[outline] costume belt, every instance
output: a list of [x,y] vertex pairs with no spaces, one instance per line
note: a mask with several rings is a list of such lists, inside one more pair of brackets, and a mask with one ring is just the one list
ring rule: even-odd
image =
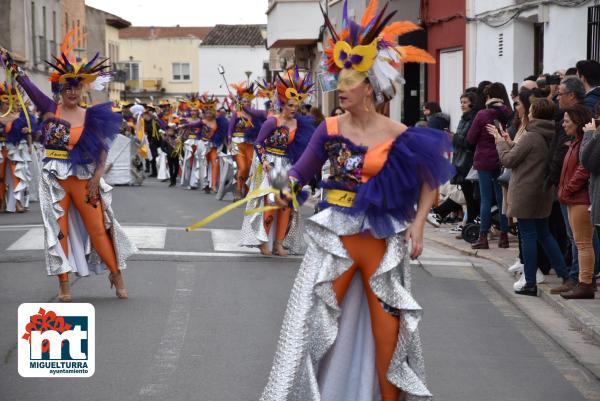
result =
[[194,134],[190,134],[188,137],[188,139],[197,139],[197,135]]
[[69,159],[69,152],[66,150],[46,149],[45,152],[45,157],[48,158],[56,159],[65,160]]
[[233,137],[242,138],[246,137],[244,136],[246,135],[242,132],[236,132],[232,134]]
[[331,189],[327,191],[327,195],[326,199],[327,203],[343,207],[352,207],[356,193],[354,192],[342,190],[335,189]]
[[266,147],[265,149],[268,153],[279,156],[286,156],[286,151],[282,149],[274,148],[270,147]]

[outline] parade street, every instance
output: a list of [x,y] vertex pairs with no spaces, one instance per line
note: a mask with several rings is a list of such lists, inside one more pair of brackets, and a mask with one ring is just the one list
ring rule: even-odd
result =
[[[115,187],[113,207],[126,231],[141,250],[130,259],[125,274],[129,296],[127,300],[116,299],[105,275],[74,279],[72,286],[74,302],[92,302],[96,311],[96,368],[94,376],[88,379],[24,379],[17,374],[17,306],[23,302],[55,302],[57,293],[56,279],[45,275],[41,221],[38,204],[33,204],[28,214],[0,214],[0,266],[3,276],[0,282],[0,356],[0,397],[1,401],[60,400],[105,401],[145,400],[254,401],[258,399],[268,377],[290,288],[301,260],[298,256],[286,258],[261,256],[251,250],[236,247],[243,213],[240,208],[199,231],[188,233],[183,228],[227,204],[201,192],[167,187],[167,183],[149,179],[140,187]],[[600,400],[600,387],[596,378],[567,354],[539,328],[486,282],[472,263],[491,271],[500,267],[479,259],[471,259],[434,243],[426,237],[426,252],[413,266],[415,298],[425,310],[421,331],[429,386],[438,401],[479,401],[522,400],[559,401]],[[541,301],[537,312],[552,320],[554,312]],[[305,218],[311,211],[305,208]]]

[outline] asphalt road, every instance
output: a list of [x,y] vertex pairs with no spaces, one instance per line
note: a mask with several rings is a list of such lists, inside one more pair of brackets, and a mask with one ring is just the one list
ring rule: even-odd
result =
[[[119,220],[135,238],[142,252],[130,261],[125,277],[131,299],[119,301],[109,288],[106,275],[77,279],[71,288],[76,301],[93,303],[96,310],[96,371],[93,377],[85,379],[22,379],[17,372],[17,306],[24,302],[55,302],[57,280],[46,277],[40,244],[40,218],[36,203],[25,215],[0,215],[0,400],[99,400],[148,400],[257,401],[268,376],[287,299],[300,259],[263,258],[237,247],[235,242],[242,217],[241,211],[235,211],[199,232],[187,233],[181,229],[226,204],[200,192],[168,187],[166,183],[147,181],[143,187],[115,187],[114,208]],[[427,241],[426,252],[414,266],[414,294],[426,311],[421,327],[429,385],[437,400],[458,401],[559,401],[600,400],[600,384],[513,306],[492,289],[472,266],[472,260]]]

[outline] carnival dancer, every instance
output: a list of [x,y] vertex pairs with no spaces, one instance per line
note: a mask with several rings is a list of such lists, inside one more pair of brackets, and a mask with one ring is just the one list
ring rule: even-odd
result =
[[[418,257],[423,250],[423,231],[427,214],[434,200],[436,188],[450,177],[451,167],[443,154],[451,148],[446,135],[436,130],[407,127],[375,112],[376,105],[390,99],[395,93],[393,82],[402,83],[399,68],[406,61],[432,61],[431,56],[413,47],[400,47],[395,42],[395,37],[420,28],[410,22],[395,22],[385,28],[382,24],[392,17],[385,15],[387,6],[377,12],[377,1],[371,0],[359,25],[348,19],[346,0],[343,5],[342,31],[337,34],[326,15],[325,20],[331,35],[330,47],[325,50],[327,71],[338,79],[340,103],[347,112],[343,116],[329,118],[318,127],[307,149],[289,173],[293,193],[309,181],[327,160],[331,162],[333,173],[323,185],[328,191],[324,209],[306,222],[308,248],[295,281],[285,315],[278,347],[268,383],[261,397],[261,401],[374,400],[392,401],[407,400],[429,400],[432,396],[426,385],[418,328],[422,310],[411,294],[409,259]],[[287,207],[289,194],[277,198],[279,205]],[[407,241],[412,241],[412,251],[407,251]],[[372,330],[362,330],[369,324]]]
[[19,111],[19,106],[14,86],[7,84],[0,89],[2,93],[1,99],[4,106],[10,105],[5,116],[0,118],[6,138],[3,142],[2,153],[0,160],[0,202],[7,212],[15,212],[22,213],[26,211],[29,205],[29,186],[32,178],[30,167],[32,150],[33,152],[31,129],[28,124],[24,113]]
[[203,189],[206,193],[217,193],[217,187],[219,180],[219,169],[218,150],[223,144],[226,138],[228,126],[228,122],[226,118],[222,117],[216,117],[216,108],[218,101],[215,97],[205,94],[200,97],[200,105],[204,117],[197,121],[183,125],[184,129],[192,130],[196,129],[200,129],[200,141],[197,151],[200,156],[202,164],[200,173]]
[[228,137],[228,141],[230,145],[229,153],[233,155],[237,168],[235,201],[245,197],[248,192],[247,182],[250,170],[254,157],[254,143],[264,119],[250,115],[243,109],[251,107],[251,103],[255,96],[255,92],[254,84],[247,85],[243,83],[230,85],[236,90],[237,96],[236,100],[240,111],[233,111],[229,122]]
[[195,190],[202,184],[203,176],[203,171],[206,170],[203,152],[201,150],[203,147],[203,143],[201,140],[201,131],[200,127],[186,127],[186,125],[193,124],[201,121],[199,109],[201,104],[197,98],[194,97],[189,101],[182,103],[181,112],[186,116],[182,122],[184,143],[184,150],[181,180],[181,185],[189,189]]
[[146,172],[149,173],[149,177],[157,177],[158,173],[157,161],[158,157],[158,150],[161,138],[159,130],[166,128],[166,124],[161,121],[156,114],[156,109],[152,104],[144,105],[143,121],[144,119],[144,128],[149,146],[150,153],[146,163]]
[[170,182],[169,187],[173,187],[176,185],[176,181],[180,166],[179,164],[182,154],[183,144],[181,138],[176,135],[177,125],[174,123],[170,123],[162,138],[160,149],[166,156],[168,167],[168,175]]
[[110,102],[84,109],[78,106],[84,85],[99,91],[110,78],[104,71],[104,60],[98,60],[99,53],[90,61],[75,62],[68,54],[69,47],[68,42],[74,34],[68,33],[61,47],[61,57],[48,64],[55,70],[50,76],[53,92],[60,95],[61,101],[58,105],[39,90],[14,62],[7,51],[2,50],[2,58],[11,74],[17,76],[17,81],[43,116],[43,129],[45,153],[40,184],[40,204],[44,227],[46,265],[48,275],[58,276],[60,284],[58,299],[62,301],[72,301],[68,274],[73,271],[85,277],[92,270],[98,273],[106,268],[110,270],[109,280],[111,288],[116,285],[116,295],[120,298],[128,298],[121,272],[126,266],[125,260],[136,250],[116,220],[111,206],[112,190],[102,179],[104,164],[111,141],[119,131],[121,117],[112,111]]
[[[297,110],[308,96],[313,85],[310,74],[300,77],[298,68],[288,71],[286,78],[276,77],[277,96],[282,110],[281,114],[267,119],[262,125],[255,144],[256,154],[253,164],[249,191],[271,187],[269,172],[273,169],[282,169],[286,170],[297,160],[304,150],[315,128],[311,118],[304,117],[297,114]],[[298,212],[287,207],[277,211],[266,211],[245,216],[242,227],[241,240],[241,246],[258,247],[263,255],[269,255],[288,256],[290,250],[295,253],[299,251],[301,244],[300,217]],[[247,210],[262,208],[273,203],[268,196],[250,200],[247,204]],[[273,251],[271,251],[269,244],[270,231],[274,231]]]

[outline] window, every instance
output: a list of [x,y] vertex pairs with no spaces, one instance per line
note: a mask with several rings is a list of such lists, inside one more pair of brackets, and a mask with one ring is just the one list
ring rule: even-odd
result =
[[587,59],[591,60],[600,61],[600,6],[592,6],[588,8],[588,19],[587,42]]
[[176,81],[188,81],[191,79],[190,68],[190,63],[172,63],[173,80]]
[[139,63],[132,62],[130,63],[124,63],[123,66],[123,70],[125,71],[126,75],[126,80],[129,81],[139,81]]

